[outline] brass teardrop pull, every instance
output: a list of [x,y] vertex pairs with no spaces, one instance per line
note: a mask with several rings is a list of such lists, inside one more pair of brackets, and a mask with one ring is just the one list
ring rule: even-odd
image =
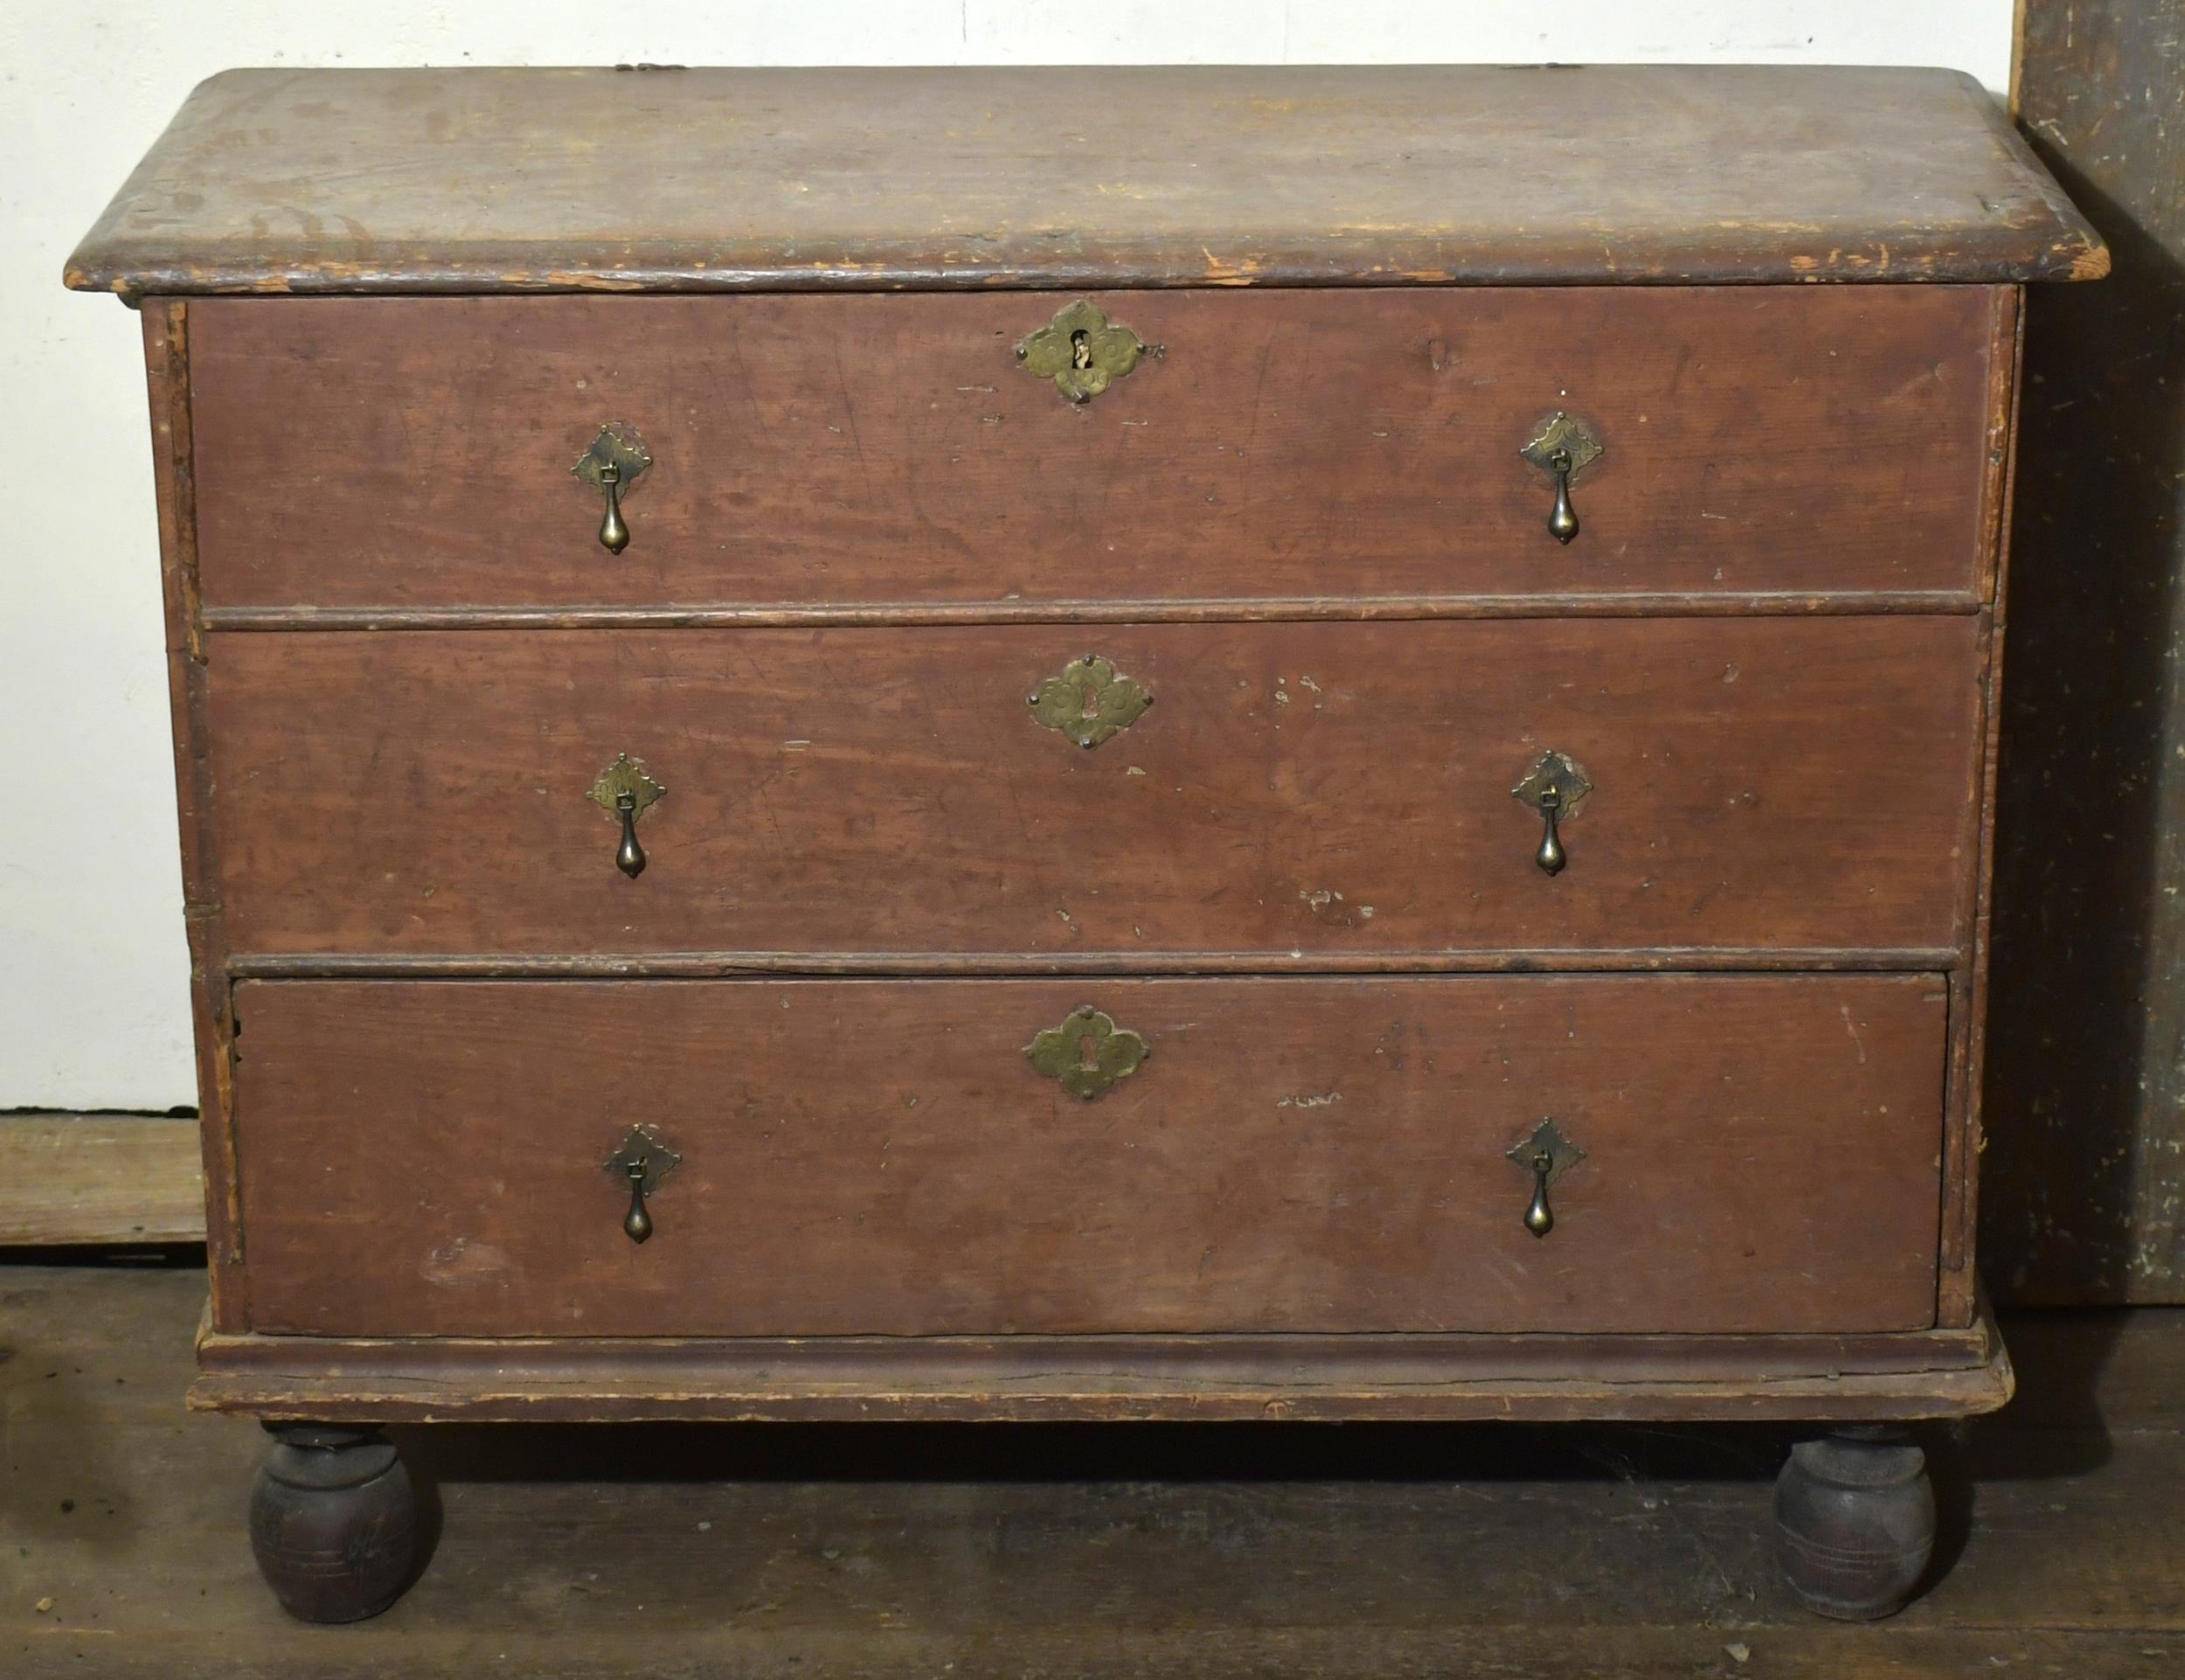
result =
[[[1570,487],[1572,469],[1571,455],[1565,450],[1557,450],[1550,456],[1550,469],[1553,476],[1555,494],[1553,505],[1547,527],[1560,543],[1569,544],[1578,532],[1579,524],[1571,500]],[[609,505],[611,513],[614,506],[613,490],[609,489]]]
[[1568,860],[1559,838],[1558,827],[1563,796],[1559,788],[1550,788],[1542,790],[1537,807],[1543,820],[1543,834],[1534,861],[1543,871],[1551,876],[1559,873]]
[[1574,813],[1578,803],[1592,790],[1589,779],[1566,754],[1552,751],[1544,753],[1512,791],[1513,796],[1536,809],[1543,821],[1543,834],[1533,857],[1537,867],[1550,878],[1561,872],[1569,860],[1560,834],[1560,823]]
[[646,772],[642,764],[623,753],[603,772],[586,795],[619,823],[620,834],[615,857],[616,865],[625,876],[635,879],[647,867],[647,855],[636,837],[635,826],[638,817],[667,791]]
[[634,431],[612,422],[602,427],[592,443],[571,469],[572,473],[600,490],[604,504],[597,540],[611,553],[619,555],[629,544],[631,533],[623,511],[622,499],[652,461]]
[[1578,534],[1580,524],[1572,503],[1571,482],[1603,452],[1600,441],[1580,423],[1560,410],[1543,422],[1519,453],[1551,477],[1555,496],[1546,527],[1559,543],[1567,545]]
[[622,1224],[623,1231],[633,1243],[642,1245],[653,1234],[654,1225],[645,1201],[646,1163],[641,1159],[630,1163],[626,1170],[631,1194],[630,1206]]
[[1532,1176],[1531,1196],[1523,1216],[1523,1226],[1536,1238],[1546,1238],[1557,1224],[1549,1199],[1550,1188],[1569,1170],[1585,1158],[1585,1153],[1567,1138],[1553,1119],[1543,1119],[1533,1131],[1507,1151],[1508,1158]]
[[642,873],[648,861],[635,834],[636,798],[634,793],[625,789],[615,795],[615,809],[621,819],[621,841],[616,856],[617,866],[625,876],[634,878]]
[[681,1162],[682,1157],[662,1143],[656,1129],[649,1125],[632,1126],[618,1149],[603,1164],[607,1174],[627,1187],[629,1199],[621,1227],[632,1244],[643,1245],[655,1233],[656,1225],[648,1200]]
[[621,469],[610,463],[600,469],[599,482],[604,495],[605,507],[599,535],[599,542],[611,553],[619,554],[626,548],[629,540],[629,531],[620,504]]
[[1536,1237],[1545,1237],[1554,1227],[1554,1218],[1548,1198],[1550,1178],[1554,1167],[1554,1156],[1543,1149],[1535,1154],[1532,1163],[1534,1183],[1532,1198],[1524,1217],[1525,1227]]

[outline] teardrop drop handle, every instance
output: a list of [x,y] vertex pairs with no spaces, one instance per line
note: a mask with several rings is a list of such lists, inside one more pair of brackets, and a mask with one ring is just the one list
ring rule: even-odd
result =
[[1531,1162],[1534,1182],[1531,1199],[1524,1216],[1524,1226],[1537,1238],[1543,1238],[1553,1229],[1555,1219],[1548,1200],[1549,1181],[1555,1164],[1555,1157],[1549,1150],[1542,1149],[1535,1154]]
[[630,1207],[622,1222],[622,1229],[634,1244],[643,1245],[654,1232],[654,1223],[645,1201],[645,1183],[648,1163],[643,1158],[629,1162],[627,1170],[631,1193]]
[[619,869],[628,877],[634,878],[640,875],[647,865],[647,857],[635,835],[636,802],[635,794],[623,791],[615,796],[615,809],[621,823],[621,837],[615,861]]
[[1553,477],[1555,497],[1548,524],[1549,531],[1559,542],[1567,545],[1578,534],[1579,524],[1571,499],[1571,482],[1573,468],[1572,457],[1568,450],[1557,450],[1549,458],[1548,464]]
[[1546,874],[1553,876],[1560,872],[1567,863],[1567,856],[1559,837],[1559,820],[1562,810],[1563,797],[1560,789],[1550,788],[1543,790],[1538,796],[1537,805],[1543,822],[1543,836],[1535,857],[1536,864]]
[[609,462],[598,469],[598,481],[603,493],[605,505],[602,521],[599,532],[599,541],[610,553],[620,554],[627,546],[631,537],[620,504],[621,469]]

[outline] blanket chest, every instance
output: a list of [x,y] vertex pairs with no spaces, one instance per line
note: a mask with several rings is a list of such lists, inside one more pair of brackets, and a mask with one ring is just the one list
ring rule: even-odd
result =
[[414,1498],[385,1425],[459,1419],[1775,1419],[1837,1427],[1795,1448],[1775,1503],[1786,1576],[1815,1609],[1852,1617],[1895,1608],[1927,1567],[1933,1499],[1903,1423],[2001,1405],[2010,1374],[1974,1281],[1973,1211],[1999,635],[2023,285],[2099,275],[2106,253],[1976,85],[1934,70],[1530,68],[733,71],[236,71],[200,87],[70,261],[67,280],[140,309],[149,374],[212,1238],[197,1405],[260,1416],[278,1436],[252,1505],[259,1560],[285,1604],[324,1621],[385,1608],[414,1568]]

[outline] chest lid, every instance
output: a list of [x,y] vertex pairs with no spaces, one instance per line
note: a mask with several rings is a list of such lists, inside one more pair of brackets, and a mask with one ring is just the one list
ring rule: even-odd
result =
[[1338,285],[2011,281],[2096,277],[2108,254],[1976,81],[1944,70],[1801,66],[1142,66],[889,69],[260,69],[228,71],[200,85],[66,265],[71,287],[143,295]]

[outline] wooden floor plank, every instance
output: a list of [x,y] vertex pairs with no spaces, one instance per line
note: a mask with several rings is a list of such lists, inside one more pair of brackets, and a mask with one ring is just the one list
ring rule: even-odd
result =
[[10,1489],[0,1513],[0,1673],[258,1677],[478,1675],[1263,1676],[1748,1677],[1822,1680],[2014,1674],[2142,1680],[2185,1670],[2184,1429],[2155,1391],[2185,1348],[2185,1313],[2042,1322],[2020,1343],[2039,1353],[2034,1407],[1933,1437],[1957,1559],[1933,1593],[1890,1624],[1845,1629],[1805,1617],[1777,1586],[1765,1538],[1768,1484],[1786,1437],[1765,1428],[853,1426],[437,1428],[403,1437],[444,1518],[436,1555],[414,1592],[379,1621],[346,1630],[304,1628],[274,1608],[251,1567],[241,1518],[260,1432],[239,1420],[191,1416],[181,1406],[203,1275],[183,1268],[0,1267],[0,1401]]
[[196,1119],[107,1114],[0,1114],[0,1246],[126,1245],[202,1242],[206,1233],[198,1123]]

